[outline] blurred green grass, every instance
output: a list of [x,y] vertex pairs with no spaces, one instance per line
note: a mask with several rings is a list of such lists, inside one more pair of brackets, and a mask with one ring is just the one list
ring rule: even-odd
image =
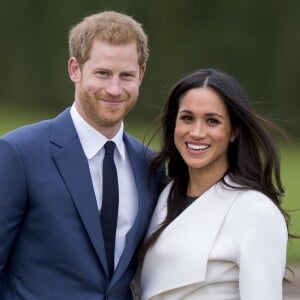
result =
[[[300,143],[281,144],[282,170],[282,178],[286,193],[283,203],[284,208],[288,210],[290,214],[291,218],[290,225],[290,232],[295,234],[300,235],[300,210],[299,191],[300,183],[299,179],[300,161]],[[295,262],[300,263],[300,239],[290,239],[288,247],[288,262]]]
[[[282,172],[282,178],[286,191],[286,196],[283,201],[284,208],[290,210],[291,219],[290,228],[290,232],[300,235],[300,211],[295,210],[300,209],[299,190],[300,182],[298,178],[298,173],[300,169],[300,143],[287,143],[281,142]],[[60,112],[46,112],[41,109],[36,109],[36,110],[13,107],[0,107],[0,135],[1,135],[13,129],[26,124],[35,122],[53,117]],[[148,144],[156,124],[155,125],[148,123],[138,123],[130,121],[130,114],[125,123],[125,129],[139,139]],[[300,263],[300,239],[290,239],[288,246],[288,264]],[[158,147],[158,143],[156,140],[149,145],[156,149]]]

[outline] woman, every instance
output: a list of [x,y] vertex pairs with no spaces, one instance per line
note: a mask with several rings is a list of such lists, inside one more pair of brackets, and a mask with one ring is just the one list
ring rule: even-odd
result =
[[256,114],[251,108],[242,89],[237,81],[227,74],[211,69],[197,71],[178,82],[172,90],[163,112],[162,123],[163,136],[162,147],[152,165],[153,171],[166,161],[170,181],[161,194],[149,230],[149,235],[143,248],[141,269],[133,286],[138,299],[147,300],[195,299],[216,300],[236,299],[249,300],[273,300],[282,299],[282,284],[285,268],[288,233],[286,220],[288,216],[280,204],[284,192],[280,178],[279,156],[276,146],[267,130],[272,124]]

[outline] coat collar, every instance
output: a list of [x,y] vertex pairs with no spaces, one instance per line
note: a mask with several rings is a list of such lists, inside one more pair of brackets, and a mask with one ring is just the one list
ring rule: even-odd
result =
[[[78,112],[74,103],[70,110],[71,118],[72,116],[73,123],[82,146],[84,152],[87,158],[90,159],[96,155],[100,149],[102,149],[104,145],[108,139],[102,134],[93,127],[86,121],[84,120]],[[117,133],[111,140],[115,142],[118,153],[121,159],[125,161],[125,146],[123,140],[124,125],[122,121],[120,128]]]
[[[207,261],[211,250],[219,230],[225,218],[236,198],[231,189],[225,186],[221,183],[217,183],[208,190],[179,215],[163,232],[153,246],[147,253],[143,265],[141,276],[141,288],[146,299],[170,290],[204,281],[206,274]],[[165,189],[160,198],[151,223],[150,230],[155,230],[157,224],[164,220],[167,211],[166,202],[172,183],[172,181]]]

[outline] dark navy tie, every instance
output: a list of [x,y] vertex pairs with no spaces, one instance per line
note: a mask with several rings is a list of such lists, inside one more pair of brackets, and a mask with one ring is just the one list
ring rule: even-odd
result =
[[104,145],[105,151],[105,155],[103,161],[103,194],[102,198],[101,221],[103,235],[104,239],[109,274],[111,278],[114,271],[114,263],[115,241],[116,231],[118,212],[119,194],[117,172],[116,167],[114,161],[114,156],[115,142],[109,141]]

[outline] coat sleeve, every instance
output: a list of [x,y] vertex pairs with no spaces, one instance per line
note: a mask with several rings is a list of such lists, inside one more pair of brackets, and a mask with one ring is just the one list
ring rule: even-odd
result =
[[239,284],[241,300],[263,300],[267,299],[278,300],[282,300],[282,288],[283,278],[285,270],[287,241],[288,236],[286,223],[279,209],[268,199],[261,195],[262,199],[249,199],[250,207],[245,213],[243,220],[247,220],[241,226],[241,233],[239,239],[239,248],[238,252],[240,273],[239,276]]
[[[26,207],[26,195],[25,174],[22,162],[19,155],[14,147],[6,140],[2,138],[0,141],[0,276],[12,250],[13,245],[19,230]],[[1,281],[0,286],[1,288]]]

